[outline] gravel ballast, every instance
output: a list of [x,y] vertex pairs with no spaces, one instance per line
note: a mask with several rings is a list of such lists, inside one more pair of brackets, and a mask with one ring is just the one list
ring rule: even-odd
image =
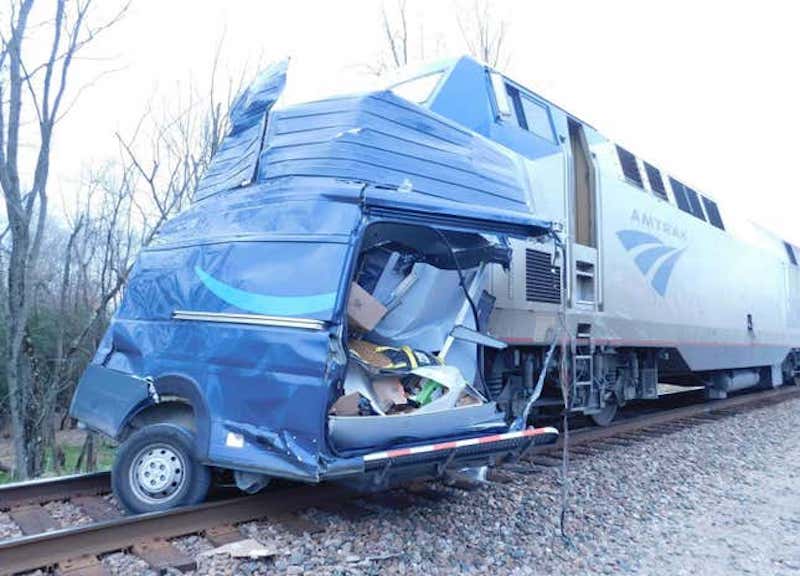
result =
[[[522,463],[502,468],[495,481],[470,490],[434,484],[415,490],[403,490],[358,500],[337,511],[312,510],[302,513],[311,533],[268,522],[252,522],[240,527],[243,534],[282,552],[271,559],[237,560],[222,556],[199,557],[197,574],[420,574],[431,575],[459,573],[486,574],[788,574],[800,574],[800,399],[654,437],[644,436],[628,445],[610,443],[591,455],[574,455],[569,469],[570,488],[565,540],[560,533],[561,483],[560,467]],[[144,566],[127,554],[107,556],[103,563],[114,573],[142,573]],[[198,535],[175,540],[176,546],[191,554],[212,548],[209,542]],[[0,516],[0,530],[7,519]]]
[[380,498],[361,500],[362,516],[311,511],[308,516],[326,528],[321,532],[299,537],[271,524],[256,522],[243,526],[243,532],[266,543],[276,543],[286,554],[268,561],[201,560],[198,571],[207,575],[225,569],[244,574],[451,574],[455,572],[482,574],[800,574],[800,401],[795,400],[657,437],[644,437],[628,446],[612,445],[591,456],[575,456],[570,467],[570,491],[566,540],[561,537],[559,523],[561,488],[559,468],[522,464],[502,469],[503,483],[494,482],[472,491],[436,486],[445,496],[437,500],[429,494],[412,495],[412,506],[382,506]]

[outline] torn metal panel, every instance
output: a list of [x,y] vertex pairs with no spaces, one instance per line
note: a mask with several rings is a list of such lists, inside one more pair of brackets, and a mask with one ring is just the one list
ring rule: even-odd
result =
[[435,412],[419,412],[378,416],[329,417],[329,427],[332,441],[339,450],[358,450],[384,448],[401,444],[503,430],[507,428],[503,413],[499,412],[494,402],[480,405],[459,407],[454,409]]
[[152,383],[148,380],[96,365],[89,365],[84,373],[74,394],[70,408],[70,415],[94,429],[115,438],[130,415],[149,405],[157,402],[157,395],[153,394]]
[[268,112],[283,90],[286,80],[287,60],[272,66],[260,75],[253,84],[237,97],[232,106],[229,115],[230,126],[229,131],[201,180],[195,193],[195,199],[201,199],[221,191],[249,184],[253,181],[265,131]]
[[454,122],[387,92],[378,92],[360,96],[313,102],[273,112],[259,166],[258,180],[262,182],[289,176],[308,176],[357,180],[421,195],[420,200],[434,204],[442,202],[503,210],[509,213],[529,213],[527,186],[524,175],[513,156],[499,146]]

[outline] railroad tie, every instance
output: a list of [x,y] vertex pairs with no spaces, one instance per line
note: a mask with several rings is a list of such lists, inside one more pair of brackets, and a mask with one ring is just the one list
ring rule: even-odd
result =
[[33,535],[55,530],[59,528],[58,524],[52,516],[48,513],[46,509],[39,505],[31,505],[12,509],[8,514],[11,518],[25,535]]
[[160,572],[170,569],[174,569],[184,572],[196,569],[196,561],[167,540],[159,538],[155,539],[138,541],[132,545],[132,552],[147,562],[155,571]]
[[204,533],[205,538],[215,547],[218,547],[245,539],[238,527],[231,524],[222,524],[224,525],[215,526],[206,530]]
[[493,483],[502,484],[506,484],[513,483],[516,479],[513,474],[505,471],[492,468],[487,473],[487,480]]
[[637,441],[623,438],[615,437],[611,437],[600,441],[601,443],[613,446],[617,446],[628,447],[634,445]]
[[562,464],[562,460],[560,457],[547,455],[543,454],[539,454],[530,459],[530,462],[538,466],[549,468],[560,466]]
[[80,509],[94,521],[99,522],[117,519],[121,517],[122,513],[107,500],[99,496],[77,496],[71,499],[72,503],[80,507]]
[[99,559],[93,555],[86,555],[60,562],[56,573],[60,576],[110,576],[109,572]]
[[278,523],[290,533],[296,536],[302,536],[306,533],[311,534],[319,533],[324,531],[326,527],[316,522],[304,517],[296,513],[283,513],[275,516],[274,520]]
[[355,501],[344,501],[335,503],[327,504],[319,507],[324,511],[335,514],[340,517],[348,521],[356,522],[377,515],[376,511],[365,506]]

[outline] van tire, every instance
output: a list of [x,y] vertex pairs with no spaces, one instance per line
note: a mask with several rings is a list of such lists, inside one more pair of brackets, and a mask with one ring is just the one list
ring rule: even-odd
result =
[[112,469],[112,489],[117,499],[127,511],[134,514],[161,511],[202,502],[207,496],[211,483],[211,470],[197,461],[195,455],[195,441],[193,433],[177,424],[161,423],[146,426],[130,435],[118,449]]

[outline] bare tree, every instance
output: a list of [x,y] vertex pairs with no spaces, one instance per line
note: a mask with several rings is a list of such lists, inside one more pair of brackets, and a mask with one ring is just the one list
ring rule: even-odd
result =
[[503,67],[508,65],[510,55],[506,53],[505,48],[506,35],[508,31],[508,22],[502,17],[493,12],[488,0],[472,0],[471,8],[463,10],[456,4],[457,18],[462,37],[470,53],[492,67]]
[[[62,111],[63,100],[75,55],[94,40],[98,34],[118,21],[127,5],[110,20],[100,25],[91,24],[88,17],[93,0],[56,0],[49,26],[36,25],[36,38],[40,41],[49,33],[47,54],[43,62],[31,62],[24,47],[34,0],[17,0],[10,2],[8,28],[3,31],[0,61],[0,179],[9,226],[11,246],[8,262],[6,309],[8,324],[5,349],[6,376],[14,437],[15,477],[27,478],[37,474],[43,466],[40,435],[36,427],[36,418],[31,416],[26,408],[32,399],[32,369],[26,332],[31,303],[31,270],[39,255],[47,221],[49,165],[53,132]],[[29,175],[23,152],[32,151],[32,168]],[[34,118],[32,122],[25,122],[26,113]]]
[[408,64],[409,60],[409,40],[407,10],[407,4],[406,0],[397,0],[396,5],[396,25],[391,23],[394,18],[390,17],[386,4],[383,4],[382,9],[383,28],[392,59],[393,64],[395,68],[399,68]]
[[[381,29],[385,44],[384,52],[377,57],[375,61],[366,64],[367,70],[378,77],[391,70],[395,70],[406,66],[415,59],[422,60],[426,55],[425,34],[424,23],[420,18],[416,23],[409,12],[407,0],[395,0],[390,5],[389,0],[384,0],[381,9]],[[436,48],[441,48],[441,38],[436,41]]]
[[[66,463],[56,441],[56,429],[67,421],[66,410],[74,386],[95,351],[118,304],[138,251],[150,242],[167,219],[185,207],[228,128],[228,111],[247,74],[248,65],[237,79],[230,77],[226,86],[217,79],[221,46],[214,58],[209,91],[179,90],[180,96],[145,112],[133,133],[117,134],[119,159],[91,169],[75,192],[77,199],[64,205],[62,213],[52,217],[47,210],[47,173],[53,127],[69,107],[61,105],[73,56],[110,23],[98,28],[85,23],[91,0],[59,0],[55,19],[28,26],[31,0],[22,14],[14,3],[9,34],[4,35],[0,61],[0,175],[8,224],[0,207],[0,294],[5,304],[0,312],[0,338],[6,352],[0,359],[0,413],[8,402],[14,432],[16,473],[20,477],[35,476],[49,466],[60,472]],[[22,50],[26,29],[54,27],[50,58],[43,64],[28,66],[23,53],[38,53],[35,48]],[[94,469],[97,455],[94,436],[89,433],[75,468]],[[19,159],[32,149],[38,152],[30,186],[27,165]],[[3,389],[3,380],[9,381],[8,395]]]
[[[509,55],[506,50],[506,36],[509,28],[508,21],[493,10],[488,0],[465,0],[453,2],[455,21],[468,51],[477,58],[494,67],[507,66],[509,59]],[[396,0],[393,4],[385,0],[381,12],[381,29],[385,44],[384,53],[366,66],[371,73],[379,76],[390,70],[401,68],[409,64],[415,58],[422,59],[426,57],[426,34],[421,19],[417,24],[409,12],[407,0]],[[442,52],[445,47],[443,37],[441,33],[445,23],[439,22],[439,33],[432,36],[435,40],[432,53]]]

